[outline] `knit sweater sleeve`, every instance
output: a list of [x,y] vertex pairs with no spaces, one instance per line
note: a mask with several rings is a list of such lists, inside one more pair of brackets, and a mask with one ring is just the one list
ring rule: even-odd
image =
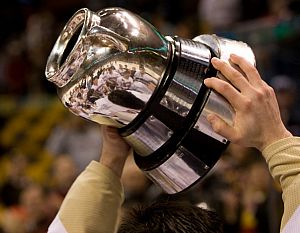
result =
[[300,164],[300,137],[290,137],[278,141],[270,145],[266,148],[262,152],[268,164],[271,173],[274,179],[279,182],[282,188],[282,196],[284,204],[284,211],[281,224],[281,231],[286,232],[299,232],[300,230]]
[[58,214],[48,229],[48,233],[112,233],[116,231],[116,229],[118,218],[118,212],[124,199],[123,189],[118,177],[108,168],[93,160],[84,171],[79,176],[73,184],[63,202]]

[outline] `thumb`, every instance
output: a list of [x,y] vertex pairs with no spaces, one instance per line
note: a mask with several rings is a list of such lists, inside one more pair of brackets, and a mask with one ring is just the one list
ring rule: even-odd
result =
[[209,114],[207,117],[208,122],[210,123],[214,131],[222,136],[226,138],[230,141],[232,141],[231,139],[233,138],[234,134],[234,129],[229,125],[221,118],[218,115],[214,114]]
[[126,142],[119,134],[117,129],[113,127],[107,126],[101,126],[103,138],[102,152],[103,154],[103,152],[111,154],[127,154],[130,148],[130,147]]
[[109,126],[104,125],[102,126],[101,127],[102,133],[104,138],[107,140],[117,140],[121,138],[116,128]]

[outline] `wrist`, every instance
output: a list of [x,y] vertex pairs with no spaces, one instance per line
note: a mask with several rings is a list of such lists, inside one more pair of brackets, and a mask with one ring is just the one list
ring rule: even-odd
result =
[[104,148],[103,146],[102,151],[99,161],[101,164],[107,167],[113,171],[118,177],[121,177],[125,163],[129,154],[130,154],[130,150],[120,151],[113,151],[111,148],[106,150],[105,146]]
[[104,166],[110,169],[116,176],[121,177],[123,170],[123,169],[126,159],[116,159],[110,156],[107,156],[102,154],[102,155],[99,162]]
[[294,136],[284,127],[281,131],[280,133],[276,134],[268,135],[265,140],[263,140],[261,145],[256,148],[262,152],[265,148],[274,143],[280,140],[286,138]]

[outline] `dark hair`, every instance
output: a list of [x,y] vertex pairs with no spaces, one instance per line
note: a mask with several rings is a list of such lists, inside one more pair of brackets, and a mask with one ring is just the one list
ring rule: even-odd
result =
[[118,233],[223,233],[223,224],[220,218],[215,212],[200,208],[187,202],[180,201],[159,201],[153,203],[148,206],[140,206],[132,209],[123,219],[119,228]]

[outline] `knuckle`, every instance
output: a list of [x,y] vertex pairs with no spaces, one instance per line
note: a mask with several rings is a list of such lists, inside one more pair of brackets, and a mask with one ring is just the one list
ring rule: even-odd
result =
[[248,61],[243,58],[243,60],[244,61],[240,62],[240,64],[243,68],[244,71],[249,74],[255,76],[260,76],[260,75],[256,67],[255,66],[255,65]]
[[269,96],[275,96],[275,91],[274,90],[271,86],[267,86],[268,97]]
[[264,99],[266,94],[265,90],[262,89],[257,91],[255,96],[258,101],[260,101]]
[[243,138],[244,137],[240,134],[237,133],[233,135],[231,140],[233,143],[240,144],[242,143]]
[[275,93],[272,87],[265,85],[264,86],[260,88],[260,89],[256,91],[256,97],[258,101],[261,101],[267,98],[269,98],[275,95]]
[[261,78],[261,77],[257,69],[255,69],[257,68],[253,66],[251,67],[253,75],[257,76],[260,80]]
[[251,110],[253,107],[253,100],[249,99],[251,98],[246,98],[244,101],[243,105],[245,110]]
[[258,71],[255,67],[255,66],[252,65],[248,67],[248,72],[254,76],[260,76],[259,72]]
[[221,93],[224,92],[230,88],[230,84],[226,82],[221,82],[219,88],[219,90]]

